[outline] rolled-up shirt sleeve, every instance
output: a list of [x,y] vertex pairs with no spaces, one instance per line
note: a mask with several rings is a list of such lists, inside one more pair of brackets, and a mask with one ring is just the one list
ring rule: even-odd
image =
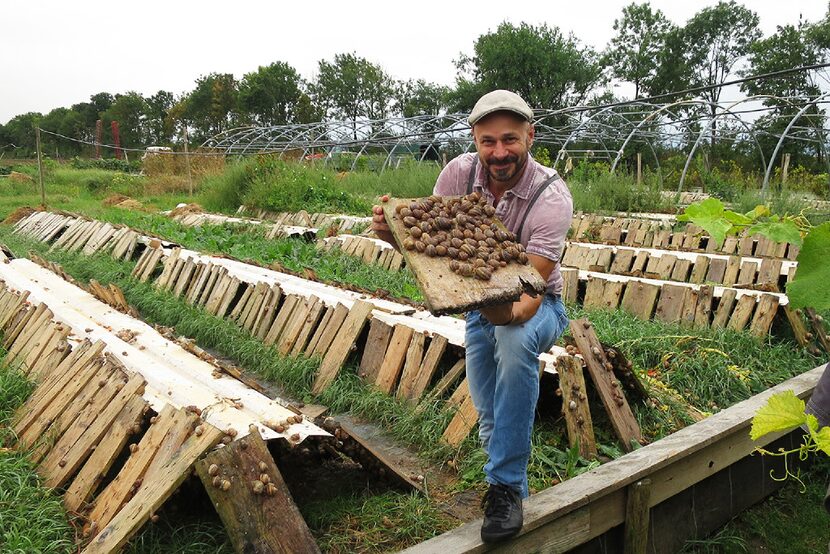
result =
[[526,247],[527,253],[538,255],[557,262],[559,261],[571,222],[573,214],[573,201],[569,194],[563,194],[559,188],[552,187],[537,200],[543,205],[535,207],[529,215],[523,235],[530,237]]

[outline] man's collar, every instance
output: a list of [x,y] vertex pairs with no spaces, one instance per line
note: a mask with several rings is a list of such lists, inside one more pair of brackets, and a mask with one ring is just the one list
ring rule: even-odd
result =
[[[517,196],[525,200],[529,198],[536,170],[536,163],[531,154],[528,152],[528,158],[519,181],[512,188],[505,192],[511,191],[513,195]],[[478,188],[482,190],[487,190],[487,185],[489,178],[485,168],[482,163],[477,163],[476,176],[473,189]]]

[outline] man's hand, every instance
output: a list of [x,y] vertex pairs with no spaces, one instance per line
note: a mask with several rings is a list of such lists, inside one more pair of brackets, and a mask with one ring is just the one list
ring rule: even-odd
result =
[[[374,205],[372,209],[373,214],[372,218],[371,229],[377,236],[379,238],[392,245],[397,250],[399,250],[398,246],[394,239],[387,222],[386,221],[382,206],[378,205]],[[381,202],[388,202],[389,196],[384,194],[380,199]]]

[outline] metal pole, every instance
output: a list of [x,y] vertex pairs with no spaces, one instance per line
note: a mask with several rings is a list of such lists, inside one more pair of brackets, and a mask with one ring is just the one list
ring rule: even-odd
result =
[[38,165],[39,175],[39,183],[41,195],[41,205],[45,207],[46,205],[45,196],[44,179],[42,157],[41,147],[40,130],[39,126],[35,126],[36,140],[36,144]]

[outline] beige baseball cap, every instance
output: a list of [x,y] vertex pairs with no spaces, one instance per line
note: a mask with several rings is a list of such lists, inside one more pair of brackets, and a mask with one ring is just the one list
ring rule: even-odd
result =
[[506,90],[498,89],[484,95],[478,100],[468,118],[468,123],[472,126],[482,118],[492,113],[499,111],[509,111],[515,113],[527,121],[532,121],[533,115],[533,111],[525,101],[516,93]]

